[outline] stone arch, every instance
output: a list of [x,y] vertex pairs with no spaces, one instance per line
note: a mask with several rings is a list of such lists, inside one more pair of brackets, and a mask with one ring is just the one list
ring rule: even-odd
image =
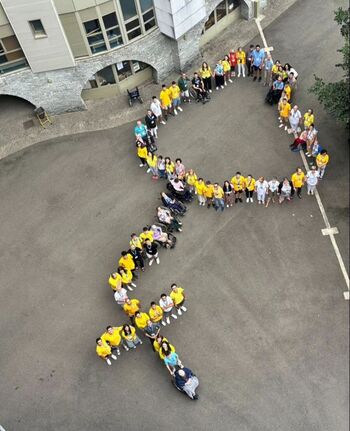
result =
[[5,92],[0,92],[0,97],[2,96],[6,96],[10,97],[14,99],[19,99],[17,100],[27,102],[28,105],[32,105],[33,109],[33,110],[37,107],[38,107],[37,103],[34,99],[29,96],[28,98],[27,95],[20,94],[20,90],[19,92],[7,91],[3,91]]

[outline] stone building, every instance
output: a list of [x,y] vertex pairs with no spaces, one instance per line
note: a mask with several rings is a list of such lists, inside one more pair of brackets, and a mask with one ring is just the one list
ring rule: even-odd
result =
[[[253,17],[255,1],[250,0],[0,0],[0,95],[14,96],[27,100],[36,107],[41,106],[52,114],[85,109],[85,99],[111,97],[150,80],[160,81],[172,71],[184,69],[200,55],[200,48],[226,27],[231,25],[242,16],[247,20]],[[260,0],[260,7],[266,6],[267,0]]]

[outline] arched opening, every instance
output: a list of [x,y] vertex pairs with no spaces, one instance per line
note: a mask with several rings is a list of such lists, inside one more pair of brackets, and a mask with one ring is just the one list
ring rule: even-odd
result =
[[137,60],[125,60],[108,66],[95,73],[86,83],[82,91],[82,97],[84,100],[104,98],[112,97],[121,94],[125,94],[127,89],[132,89],[136,87],[155,80],[156,76],[156,72],[154,68],[148,64]]
[[28,118],[32,117],[34,112],[35,106],[30,102],[22,98],[16,96],[8,95],[4,95],[0,94],[0,122],[8,121],[12,120],[16,118]]
[[234,22],[240,18],[240,8],[242,1],[240,0],[222,0],[215,8],[210,14],[207,20],[204,25],[200,42],[200,46],[203,46],[209,42],[213,39],[222,31]]

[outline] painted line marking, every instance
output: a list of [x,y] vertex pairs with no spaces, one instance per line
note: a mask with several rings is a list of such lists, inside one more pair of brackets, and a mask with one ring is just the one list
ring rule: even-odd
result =
[[[336,227],[331,227],[326,213],[319,194],[317,188],[314,193],[321,213],[327,229],[321,229],[323,235],[327,235],[329,236],[335,253],[338,260],[339,265],[347,286],[348,292],[344,292],[344,299],[349,300],[349,277],[337,243],[335,239],[334,234],[339,232]],[[306,171],[310,170],[304,153],[301,149],[300,154]],[[326,231],[326,233],[323,232]]]
[[[316,198],[319,208],[326,226],[326,229],[321,229],[323,235],[327,235],[330,239],[335,253],[338,260],[339,265],[347,286],[348,291],[343,293],[345,300],[349,300],[349,277],[343,260],[336,241],[334,235],[336,233],[338,233],[338,229],[335,227],[331,227],[323,205],[317,189],[316,189],[314,194]],[[267,42],[260,23],[260,18],[255,18],[255,21],[265,48],[265,50],[269,52],[270,48],[268,47]],[[301,150],[300,153],[305,169],[308,171],[309,167],[303,150]]]

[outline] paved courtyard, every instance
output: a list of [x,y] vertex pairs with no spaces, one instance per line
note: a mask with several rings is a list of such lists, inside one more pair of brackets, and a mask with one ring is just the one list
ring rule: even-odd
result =
[[[349,303],[342,298],[346,285],[329,239],[320,232],[325,226],[315,198],[304,195],[302,199],[280,207],[242,204],[220,214],[193,204],[184,219],[184,229],[174,250],[160,252],[161,265],[146,269],[133,293],[146,307],[174,282],[184,286],[188,297],[188,312],[163,332],[176,347],[184,364],[194,370],[200,379],[200,401],[195,404],[171,387],[167,371],[146,343],[135,351],[125,353],[109,368],[95,356],[94,341],[107,324],[121,324],[125,320],[107,284],[107,276],[116,266],[120,251],[126,247],[130,233],[153,221],[160,191],[164,189],[165,183],[155,183],[139,168],[134,152],[131,124],[111,130],[67,137],[39,144],[0,161],[1,234],[0,239],[0,320],[2,339],[0,354],[1,374],[0,424],[8,431],[46,430],[69,431],[105,429],[123,431],[178,430],[297,431],[344,431],[348,429],[348,341]],[[239,170],[256,176],[290,175],[301,162],[300,156],[289,151],[290,138],[278,128],[275,109],[263,104],[266,89],[258,83],[241,80],[213,97],[208,105],[184,106],[184,112],[160,130],[159,154],[182,158],[185,164],[207,179],[221,182]],[[294,64],[302,80],[294,98],[303,111],[310,106],[315,108],[321,141],[330,153],[331,163],[320,188],[320,195],[331,224],[341,231],[336,237],[344,261],[348,262],[348,147],[346,131],[326,115],[307,91],[314,73],[327,77],[333,75],[333,65],[339,60],[333,52],[342,44],[331,12],[340,2],[321,2],[310,0],[297,3],[266,30],[267,41],[275,48],[274,57]],[[317,46],[329,56],[310,55]]]

